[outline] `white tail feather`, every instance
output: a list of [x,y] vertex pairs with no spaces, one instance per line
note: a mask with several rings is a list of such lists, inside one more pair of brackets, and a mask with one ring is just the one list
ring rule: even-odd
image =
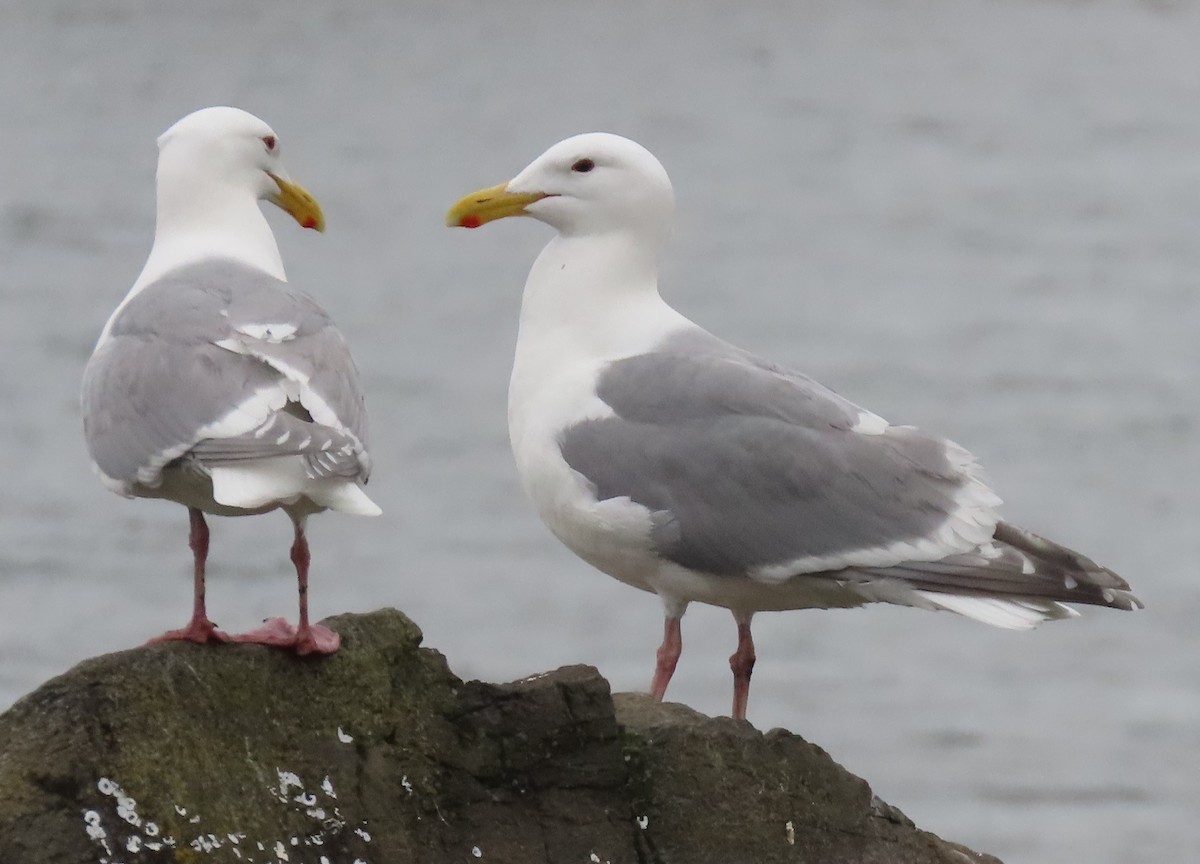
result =
[[355,515],[378,516],[383,512],[370,498],[357,482],[340,478],[329,478],[308,484],[304,491],[305,495],[319,505],[334,510]]
[[220,504],[245,509],[255,509],[277,503],[290,504],[305,496],[321,507],[357,515],[379,516],[382,511],[366,494],[356,480],[338,477],[314,479],[308,476],[303,459],[296,456],[288,456],[210,467],[214,500]]
[[210,467],[214,500],[226,506],[254,509],[278,502],[291,503],[301,494],[307,479],[303,461],[298,457],[280,457],[249,462]]
[[1074,609],[1054,601],[1005,599],[948,594],[923,590],[915,592],[936,606],[993,626],[1017,630],[1029,630],[1046,621],[1076,617],[1080,614]]

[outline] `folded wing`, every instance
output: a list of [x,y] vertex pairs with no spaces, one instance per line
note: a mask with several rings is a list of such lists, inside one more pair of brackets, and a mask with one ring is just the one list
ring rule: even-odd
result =
[[[1058,600],[1129,608],[1136,603],[1123,580],[1075,552],[997,520],[998,497],[989,489],[971,454],[949,441],[924,434],[911,427],[891,426],[806,377],[780,370],[698,330],[669,337],[656,351],[614,362],[599,377],[596,390],[613,415],[586,420],[565,430],[560,441],[564,459],[590,482],[598,499],[626,498],[650,510],[657,554],[684,567],[711,574],[778,584],[799,576],[836,579],[870,599],[946,607],[1003,626],[1030,626],[1038,620],[1072,614]],[[1026,612],[1000,615],[983,598],[1021,598]]]
[[370,472],[365,412],[356,370],[345,343],[326,313],[314,301],[268,275],[230,261],[190,265],[171,272],[132,298],[119,312],[84,373],[83,408],[87,444],[99,472],[115,490],[131,495],[137,483],[151,488],[160,483],[163,467],[185,458],[213,476],[215,499],[233,506],[254,507],[306,493],[317,500],[346,485],[366,482]]

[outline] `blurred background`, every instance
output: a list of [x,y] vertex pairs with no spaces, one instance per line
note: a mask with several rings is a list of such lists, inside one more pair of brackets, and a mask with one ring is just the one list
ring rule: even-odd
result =
[[[269,207],[291,281],[330,309],[356,351],[372,415],[378,521],[327,514],[311,521],[316,616],[396,605],[414,618],[460,676],[504,681],[568,663],[595,663],[619,691],[647,687],[662,626],[658,601],[588,569],[545,531],[519,489],[505,434],[506,389],[523,279],[549,229],[512,219],[473,233],[443,228],[443,211],[464,192],[508,179],[554,141],[583,130],[610,130],[635,138],[661,157],[676,185],[680,217],[663,275],[665,297],[694,320],[742,346],[811,375],[890,420],[944,433],[977,453],[1005,501],[1007,518],[1081,550],[1125,575],[1149,607],[1137,615],[1099,610],[1028,634],[997,631],[964,619],[891,607],[759,615],[751,720],[760,728],[784,726],[818,743],[924,827],[1015,863],[1189,861],[1200,839],[1200,428],[1200,10],[1187,4],[909,0],[766,2],[355,2],[0,2],[0,708],[88,655],[130,647],[188,617],[191,563],[183,507],[115,498],[90,473],[76,401],[81,372],[103,323],[139,272],[153,236],[155,137],[183,114],[210,104],[234,104],[263,116],[279,133],[288,170],[324,203],[329,233],[318,237]],[[208,608],[227,630],[296,610],[287,518],[214,519]],[[726,611],[694,606],[684,621],[685,651],[669,695],[708,713],[727,713],[735,626]]]

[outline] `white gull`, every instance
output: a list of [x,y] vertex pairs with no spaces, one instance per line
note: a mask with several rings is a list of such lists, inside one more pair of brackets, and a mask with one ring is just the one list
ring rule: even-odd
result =
[[1123,579],[1080,554],[999,519],[999,502],[969,452],[948,440],[884,421],[803,375],[779,368],[713,336],[664,303],[658,291],[658,262],[675,215],[673,190],[661,163],[639,144],[613,134],[589,133],[557,143],[509,182],[467,195],[448,212],[446,224],[472,228],[505,216],[526,215],[550,225],[557,233],[536,259],[525,286],[508,403],[511,445],[523,486],[549,529],[581,558],[623,582],[660,596],[666,623],[650,692],[662,699],[681,651],[680,618],[692,600],[729,608],[738,626],[738,648],[730,659],[734,680],[733,716],[744,717],[755,653],[749,624],[758,610],[853,607],[875,602],[948,610],[1000,627],[1019,629],[1077,615],[1064,601],[1129,609],[1141,606]]
[[[238,640],[291,647],[299,653],[329,653],[338,649],[338,634],[307,619],[309,551],[304,526],[309,515],[327,509],[369,516],[381,512],[362,489],[370,474],[366,415],[356,369],[342,335],[316,301],[288,286],[275,238],[257,202],[263,199],[281,207],[305,227],[324,230],[324,217],[313,196],[289,178],[280,161],[279,136],[261,119],[235,108],[217,107],[193,112],[159,136],[156,228],[153,246],[141,274],[105,326],[83,376],[82,406],[86,443],[96,471],[109,489],[128,497],[166,498],[189,507],[193,560],[193,615],[187,626],[153,640]],[[205,605],[205,572],[209,535],[204,513],[229,516],[260,514],[281,507],[295,525],[291,557],[298,576],[299,627],[275,617],[250,633],[229,637],[208,620]]]

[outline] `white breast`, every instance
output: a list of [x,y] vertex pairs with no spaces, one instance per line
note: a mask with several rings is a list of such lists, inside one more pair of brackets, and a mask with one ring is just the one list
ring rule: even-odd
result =
[[587,562],[614,577],[648,591],[647,579],[657,562],[650,549],[651,512],[626,498],[597,501],[591,483],[568,465],[561,454],[559,439],[562,428],[584,419],[612,416],[612,409],[593,394],[597,365],[577,362],[570,365],[545,366],[537,363],[517,363],[510,388],[509,413],[510,442],[522,485],[543,521],[560,541]]
[[613,410],[594,393],[598,376],[611,361],[652,350],[666,334],[688,323],[653,293],[639,299],[637,310],[597,304],[590,315],[571,314],[566,322],[558,313],[565,310],[556,302],[542,304],[527,288],[509,393],[509,436],[516,464],[524,488],[544,522],[559,539],[584,560],[613,577],[645,590],[660,561],[652,552],[650,510],[625,498],[597,501],[591,484],[564,461],[560,450],[561,431],[580,421],[613,416]]

